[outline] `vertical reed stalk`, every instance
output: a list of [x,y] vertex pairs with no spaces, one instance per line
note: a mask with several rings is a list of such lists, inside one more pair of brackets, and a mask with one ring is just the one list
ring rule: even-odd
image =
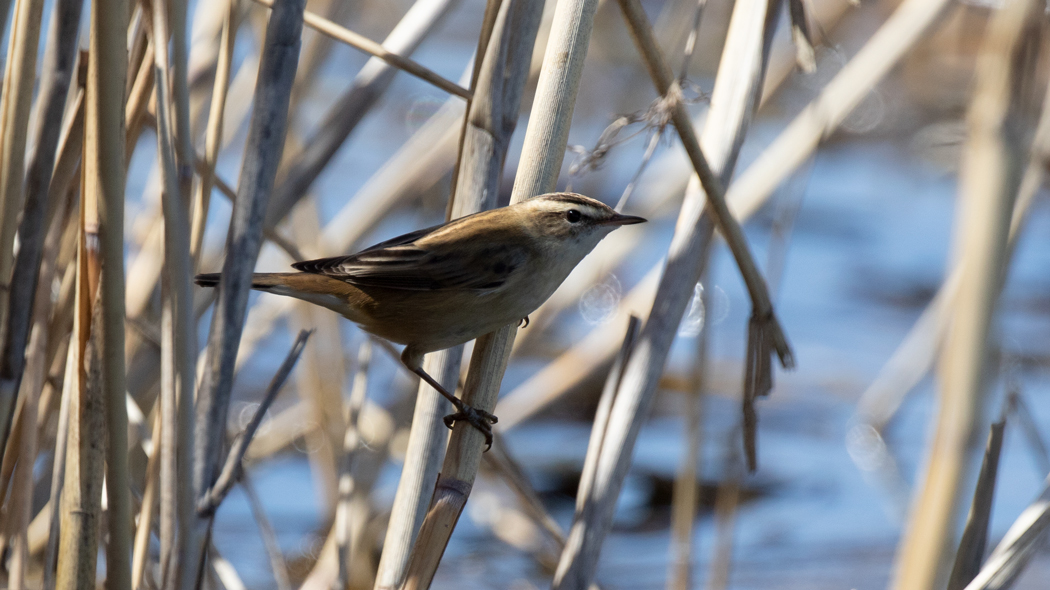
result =
[[199,266],[200,254],[214,180],[214,170],[223,141],[222,134],[225,117],[225,109],[229,88],[230,74],[237,31],[239,27],[238,14],[238,1],[229,0],[224,20],[209,113],[205,139],[204,166],[200,176],[192,207],[191,252],[195,267]]
[[[178,588],[178,576],[185,571],[183,567],[172,568],[172,563],[185,564],[190,557],[193,504],[190,461],[192,454],[192,405],[194,400],[196,331],[190,280],[192,272],[187,211],[192,165],[194,154],[188,138],[189,130],[185,91],[185,47],[180,54],[177,48],[184,43],[184,26],[173,26],[170,34],[174,39],[172,57],[168,55],[169,12],[185,18],[184,9],[159,1],[152,12],[153,38],[157,41],[154,48],[157,136],[163,188],[161,197],[164,216],[164,277],[162,293],[161,389],[160,490],[160,569],[162,582]],[[176,520],[181,527],[176,537]],[[178,91],[181,77],[182,96]]]
[[[29,333],[42,250],[46,232],[49,188],[63,121],[62,117],[76,58],[77,36],[83,0],[58,0],[52,10],[41,78],[36,120],[33,128],[34,147],[25,179],[25,201],[18,233],[20,246],[13,268],[7,309],[0,311],[0,315],[8,318],[6,332],[0,327],[0,439],[0,457],[4,453],[5,403],[18,391],[26,356],[25,348]],[[20,175],[12,173],[12,181]]]
[[[6,339],[12,271],[14,266],[13,251],[17,224],[24,197],[24,169],[27,129],[35,81],[37,49],[40,30],[40,23],[44,0],[16,0],[0,102],[0,338]],[[0,374],[0,457],[4,454],[18,391],[18,383]]]
[[[88,237],[87,222],[97,225],[97,209],[94,203],[95,192],[82,191],[79,225],[74,322],[67,369],[69,408],[68,433],[66,446],[64,482],[61,497],[61,516],[56,587],[60,590],[93,590],[95,585],[105,445],[103,404],[99,387],[87,387],[88,351],[89,341],[92,337],[92,302],[98,281],[97,241]],[[97,354],[93,354],[91,370],[97,374]],[[91,346],[98,346],[96,336]]]
[[124,245],[124,140],[124,106],[127,59],[127,0],[96,0],[92,5],[91,34],[86,95],[84,170],[86,190],[97,194],[102,267],[100,282],[102,346],[100,353],[108,441],[106,467],[109,543],[107,547],[107,584],[110,589],[130,589],[131,516],[127,458],[127,409],[126,405],[124,327],[125,314]]
[[360,414],[367,394],[368,376],[371,364],[372,347],[371,340],[366,340],[361,346],[358,353],[358,364],[350,396],[346,406],[346,428],[343,443],[338,486],[338,502],[334,527],[338,568],[337,589],[346,590],[350,588],[350,568],[353,553],[351,523],[351,502],[354,491],[353,465],[355,456],[361,444],[360,427]]
[[985,425],[981,424],[992,370],[989,364],[991,328],[1006,266],[1007,242],[1014,202],[1021,179],[1022,162],[1027,160],[1029,132],[1022,127],[1025,81],[1031,77],[1034,64],[1030,50],[1041,31],[1038,2],[1013,0],[991,18],[977,64],[974,95],[968,116],[970,134],[960,169],[961,212],[959,228],[962,271],[959,290],[939,368],[941,384],[938,418],[921,487],[917,494],[911,518],[899,547],[898,564],[892,587],[902,590],[916,590],[946,585],[957,543],[957,525],[977,472]]
[[[666,586],[668,590],[687,590],[692,587],[693,573],[693,540],[698,498],[698,479],[703,447],[703,415],[705,392],[707,385],[707,359],[711,330],[706,314],[712,309],[711,294],[713,290],[709,285],[703,290],[702,301],[706,312],[701,332],[696,338],[696,357],[692,376],[691,391],[686,393],[685,426],[683,441],[684,450],[674,484],[671,511],[671,533],[669,567],[669,574]],[[712,276],[709,259],[705,277]],[[711,252],[709,247],[705,253],[710,258]]]

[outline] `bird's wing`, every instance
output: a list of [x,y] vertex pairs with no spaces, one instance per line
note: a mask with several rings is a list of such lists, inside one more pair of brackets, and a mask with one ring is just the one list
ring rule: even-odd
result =
[[500,232],[472,231],[464,239],[452,242],[442,239],[423,239],[444,225],[409,233],[376,245],[353,255],[293,263],[294,268],[302,271],[330,276],[360,287],[374,287],[405,290],[440,290],[459,289],[490,291],[501,287],[514,270],[526,262],[527,253],[524,249],[515,247]]

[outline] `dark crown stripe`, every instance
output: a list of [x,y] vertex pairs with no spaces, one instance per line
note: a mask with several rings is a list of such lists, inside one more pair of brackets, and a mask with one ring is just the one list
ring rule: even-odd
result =
[[544,195],[544,198],[553,201],[584,205],[592,207],[607,207],[599,201],[593,199],[570,193],[556,193],[552,194]]

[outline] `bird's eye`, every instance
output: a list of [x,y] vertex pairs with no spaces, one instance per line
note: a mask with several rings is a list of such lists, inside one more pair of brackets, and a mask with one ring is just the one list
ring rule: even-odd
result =
[[579,222],[582,216],[578,210],[572,209],[566,212],[566,219],[571,223]]

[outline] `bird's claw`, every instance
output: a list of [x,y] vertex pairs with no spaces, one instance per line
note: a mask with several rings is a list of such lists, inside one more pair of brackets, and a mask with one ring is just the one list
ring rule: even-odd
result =
[[520,320],[518,326],[523,329],[528,327],[530,322],[530,318],[526,315],[525,317]]
[[484,435],[486,444],[485,452],[490,449],[493,441],[492,427],[490,426],[498,422],[498,418],[494,415],[488,412],[474,408],[468,405],[464,405],[455,413],[444,416],[443,421],[448,428],[452,429],[456,421],[466,421],[478,430]]

